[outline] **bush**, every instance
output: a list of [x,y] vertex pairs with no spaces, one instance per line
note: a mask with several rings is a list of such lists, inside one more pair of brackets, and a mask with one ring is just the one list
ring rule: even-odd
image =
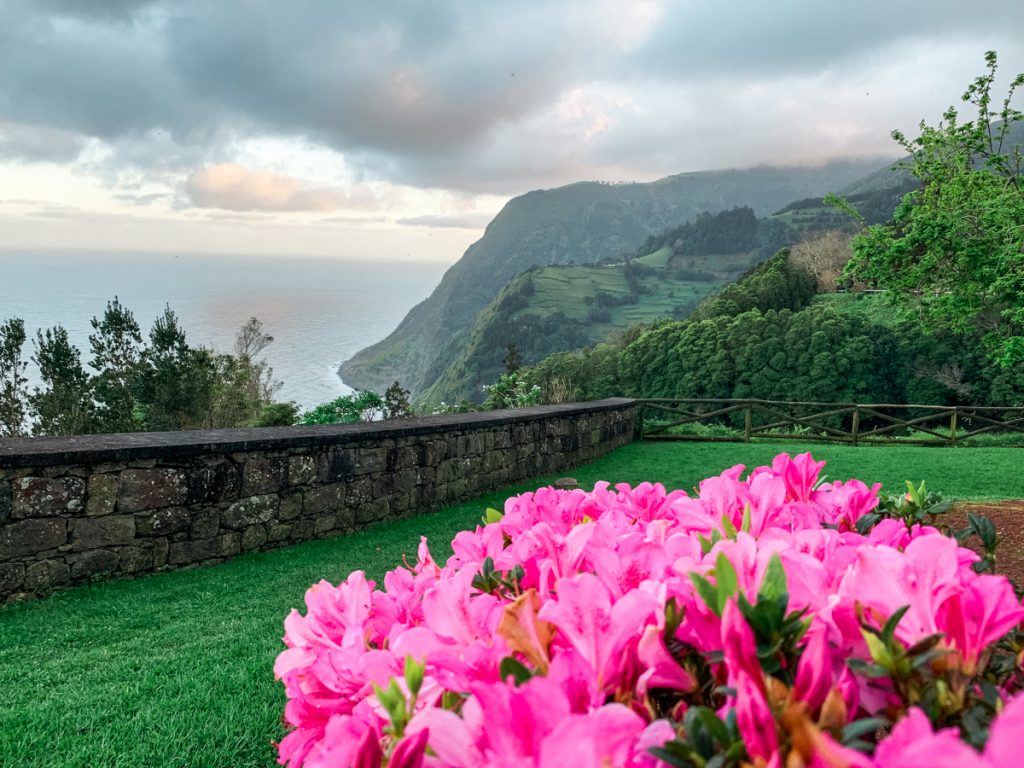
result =
[[[481,527],[455,536],[452,556],[441,566],[422,540],[417,561],[386,574],[381,589],[357,571],[336,587],[322,580],[306,593],[306,616],[293,611],[285,622],[285,645],[274,667],[288,697],[284,718],[293,728],[279,745],[279,759],[293,768],[323,766],[625,766],[636,768],[812,765],[851,768],[894,768],[912,765],[1015,767],[1024,709],[1017,653],[1024,644],[1022,606],[1007,578],[981,573],[991,564],[933,526],[943,505],[922,487],[879,505],[878,488],[856,480],[818,484],[823,462],[782,454],[741,480],[742,465],[702,482],[697,498],[648,483],[633,488],[599,483],[593,491],[542,489],[507,500],[504,513],[489,509]],[[987,549],[995,540],[994,528],[972,520]]]
[[341,423],[353,423],[361,421],[374,421],[382,416],[385,408],[384,400],[373,391],[363,390],[349,395],[345,395],[327,403],[324,403],[301,415],[298,423],[306,425],[319,425]]
[[255,427],[290,426],[296,424],[299,420],[299,406],[293,402],[276,402],[265,406],[251,425]]

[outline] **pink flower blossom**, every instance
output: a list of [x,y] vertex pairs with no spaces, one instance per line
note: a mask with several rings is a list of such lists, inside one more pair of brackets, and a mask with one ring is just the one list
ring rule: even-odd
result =
[[[894,635],[905,647],[938,633],[941,658],[933,670],[966,679],[985,670],[991,648],[1024,621],[1024,609],[1007,579],[973,572],[978,556],[933,528],[886,519],[860,534],[856,523],[877,507],[879,487],[856,480],[819,484],[822,461],[782,454],[744,479],[741,464],[703,482],[696,497],[649,482],[637,486],[597,484],[592,491],[545,488],[507,500],[501,518],[458,535],[443,565],[421,540],[415,562],[386,574],[380,588],[357,571],[336,587],[323,580],[306,591],[304,614],[294,610],[285,618],[284,648],[273,666],[287,697],[283,716],[290,729],[278,746],[278,761],[290,768],[591,768],[666,768],[649,750],[688,736],[682,720],[710,702],[724,720],[734,720],[752,764],[760,768],[800,765],[810,768],[1008,768],[1020,764],[1018,742],[1024,727],[1024,695],[1010,700],[1015,681],[994,693],[1006,701],[982,753],[965,744],[956,728],[935,729],[887,677],[869,677],[846,660],[872,661],[861,624],[878,627],[905,608]],[[765,615],[740,611],[740,596],[755,607],[772,562],[781,562],[789,610],[809,624],[802,640],[795,629],[783,654],[786,668],[766,675],[757,646],[766,642]],[[869,758],[833,739],[846,721],[908,710]],[[477,578],[487,561],[502,583],[481,593]]]

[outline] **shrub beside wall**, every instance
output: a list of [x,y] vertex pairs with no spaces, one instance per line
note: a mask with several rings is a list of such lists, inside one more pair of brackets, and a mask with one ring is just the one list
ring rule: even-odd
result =
[[18,601],[100,577],[169,570],[219,562],[240,553],[270,549],[313,538],[347,534],[372,523],[427,512],[533,476],[566,470],[610,452],[633,438],[636,413],[632,400],[614,399],[589,403],[351,425],[0,440],[0,602]]

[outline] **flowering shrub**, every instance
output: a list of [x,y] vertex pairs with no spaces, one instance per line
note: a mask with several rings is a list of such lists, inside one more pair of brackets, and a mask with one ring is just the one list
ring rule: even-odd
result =
[[647,483],[634,488],[599,483],[592,492],[545,488],[507,500],[503,514],[490,510],[483,526],[455,537],[447,563],[438,564],[422,540],[416,564],[387,573],[382,590],[358,571],[337,587],[323,581],[306,592],[306,616],[294,611],[285,619],[285,644],[274,668],[288,695],[284,718],[293,728],[279,745],[279,760],[292,768],[448,766],[462,768],[551,767],[826,768],[1007,768],[1023,764],[1016,744],[1024,734],[1020,627],[1024,611],[1007,578],[979,572],[979,556],[900,506],[896,517],[879,507],[878,490],[857,480],[818,484],[822,463],[783,454],[741,480],[742,465],[702,482],[696,498]]

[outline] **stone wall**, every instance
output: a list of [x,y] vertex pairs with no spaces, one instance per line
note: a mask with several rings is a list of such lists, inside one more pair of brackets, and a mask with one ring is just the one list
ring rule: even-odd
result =
[[146,573],[219,562],[240,553],[281,547],[298,541],[350,533],[373,522],[417,515],[538,475],[567,471],[633,440],[636,413],[633,400],[616,400],[366,424],[0,440],[0,603],[22,600],[101,577]]

